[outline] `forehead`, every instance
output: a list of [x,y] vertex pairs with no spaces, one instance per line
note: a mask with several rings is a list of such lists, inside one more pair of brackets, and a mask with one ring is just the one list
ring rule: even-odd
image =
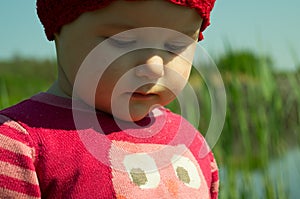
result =
[[166,1],[160,0],[146,1],[116,1],[112,3],[108,6],[102,9],[96,11],[83,14],[81,18],[91,24],[96,25],[102,28],[119,29],[122,31],[134,28],[143,27],[160,27],[167,28],[182,32],[188,34],[196,31],[200,28],[202,20],[200,16],[196,11],[190,8],[177,5]]

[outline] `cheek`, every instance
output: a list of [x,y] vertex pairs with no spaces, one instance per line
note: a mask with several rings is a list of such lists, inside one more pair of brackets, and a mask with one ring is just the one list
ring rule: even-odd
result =
[[79,71],[81,67],[87,68],[90,66],[85,65],[84,62],[89,53],[92,48],[92,46],[83,46],[75,45],[71,46],[66,44],[61,46],[61,49],[59,49],[58,60],[59,64],[63,70],[64,73],[67,78],[72,85],[75,81],[78,70]]
[[190,74],[191,69],[192,65],[192,64],[185,60],[179,57],[176,58],[170,62],[170,66],[166,66],[175,72],[179,75],[184,79],[187,80]]
[[188,80],[191,70],[192,66],[192,64],[187,62],[188,61],[182,60],[182,63],[180,65],[182,68],[182,75],[185,80]]
[[176,58],[166,66],[168,72],[166,77],[169,83],[167,84],[176,86],[177,88],[181,90],[186,84],[188,80],[190,73],[192,65],[186,61],[180,58]]
[[121,84],[117,81],[119,81],[125,73],[129,70],[127,66],[128,65],[127,62],[120,60],[116,60],[116,61],[112,63],[109,67],[107,67],[99,79],[97,90],[99,92],[112,92],[117,84]]
[[126,73],[127,69],[125,64],[127,64],[121,60],[119,62],[118,60],[114,62],[103,72],[103,74],[98,78],[96,92],[93,97],[95,97],[95,102],[96,108],[102,110],[106,112],[111,112],[111,103],[113,95],[118,98],[119,95],[121,91],[124,91],[128,83],[129,82],[119,82],[123,75]]

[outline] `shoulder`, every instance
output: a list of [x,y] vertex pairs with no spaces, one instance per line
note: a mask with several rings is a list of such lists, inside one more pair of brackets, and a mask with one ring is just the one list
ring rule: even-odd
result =
[[3,115],[0,115],[0,148],[1,154],[0,163],[0,167],[2,171],[0,177],[0,195],[6,198],[22,198],[27,196],[31,196],[40,197],[40,190],[38,185],[38,181],[35,170],[35,162],[37,157],[35,149],[32,144],[31,138],[26,130],[23,126],[9,118]]
[[6,116],[0,114],[0,147],[9,151],[25,155],[32,159],[35,159],[35,150],[33,146],[34,145],[32,140],[27,129],[22,126],[21,124]]

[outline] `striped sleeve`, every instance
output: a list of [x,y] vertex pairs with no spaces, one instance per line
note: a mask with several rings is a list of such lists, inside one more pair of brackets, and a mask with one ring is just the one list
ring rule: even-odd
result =
[[35,162],[35,149],[30,145],[31,141],[27,131],[20,125],[16,122],[11,120],[4,116],[0,115],[0,198],[36,199],[41,198],[41,195],[37,175],[35,171],[34,160]]
[[213,154],[211,153],[210,152],[211,158],[211,167],[212,179],[211,188],[210,193],[211,191],[211,197],[212,199],[216,199],[218,198],[219,186],[219,173],[217,164]]

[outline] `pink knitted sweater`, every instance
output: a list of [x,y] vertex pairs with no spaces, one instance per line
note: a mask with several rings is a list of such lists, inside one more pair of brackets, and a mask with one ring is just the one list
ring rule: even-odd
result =
[[92,111],[81,109],[74,110],[81,120],[83,125],[75,127],[72,111],[72,100],[42,93],[0,112],[0,198],[123,198],[217,198],[218,190],[218,170],[212,153],[208,152],[204,157],[199,156],[199,150],[205,142],[201,134],[179,115],[174,114],[164,108],[156,109],[160,114],[147,117],[135,124],[123,122],[121,130],[110,115],[98,111],[96,117],[101,125],[102,134],[98,124],[94,124],[92,119],[96,115]]

